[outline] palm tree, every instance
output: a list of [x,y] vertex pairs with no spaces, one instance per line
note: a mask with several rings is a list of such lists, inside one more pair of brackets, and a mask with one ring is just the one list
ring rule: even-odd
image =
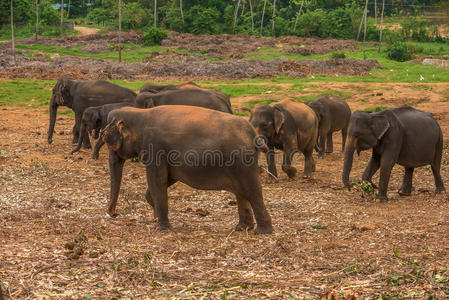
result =
[[260,35],[262,35],[263,24],[264,18],[266,7],[267,0],[264,0],[264,4],[261,20],[260,31]]
[[119,28],[118,34],[119,48],[119,63],[121,63],[122,57],[122,52],[121,35],[121,4],[121,0],[118,0],[118,6]]
[[238,10],[240,5],[241,0],[238,0],[237,4],[235,8],[234,15],[234,20],[232,33],[235,34],[236,21],[237,21]]
[[158,26],[157,25],[157,0],[154,0],[154,27]]
[[253,13],[252,0],[249,0],[249,3],[251,16],[252,32],[254,31],[254,20]]
[[14,27],[14,21],[13,4],[13,0],[11,0],[11,15],[10,20],[11,26],[12,44],[12,48],[14,63],[14,65],[17,65],[15,49],[15,44]]
[[64,5],[64,0],[61,0],[60,16],[60,31],[62,34],[63,26],[63,21]]
[[301,14],[304,2],[304,0],[302,0],[301,4],[300,9],[295,20],[294,28],[293,32],[297,31],[296,30],[297,22],[300,15]]
[[38,0],[36,0],[35,3],[35,8],[36,12],[35,10],[36,16],[36,25],[35,40],[39,39],[38,38],[38,34],[39,18],[39,11]]
[[180,1],[180,11],[183,24],[184,22],[184,18],[182,4],[182,0],[178,0]]
[[272,24],[272,35],[275,36],[275,20],[276,4],[276,0],[273,0],[273,9]]
[[379,42],[380,40],[378,51],[379,54],[380,52],[380,51],[382,40],[383,23],[384,9],[385,4],[385,0],[383,0],[382,3],[381,21],[380,28],[381,26],[380,33],[380,38]]
[[[366,0],[364,11],[362,17],[359,28],[357,36],[357,40],[358,42],[361,30],[363,23],[364,19],[365,21],[365,29],[366,27],[366,22],[367,10],[368,0]],[[366,36],[366,33],[365,34]]]

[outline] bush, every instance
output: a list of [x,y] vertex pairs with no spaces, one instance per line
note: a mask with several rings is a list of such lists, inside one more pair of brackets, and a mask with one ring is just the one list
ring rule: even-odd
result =
[[162,40],[169,36],[168,35],[167,31],[163,30],[163,29],[152,26],[145,30],[142,39],[143,39],[143,43],[145,46],[149,46],[160,45]]
[[186,19],[186,23],[188,24],[188,31],[195,34],[213,34],[217,33],[217,20],[221,15],[217,9],[213,7],[207,8],[197,5],[195,5],[188,10],[185,15]]
[[387,51],[386,49],[387,57],[390,59],[397,61],[402,62],[410,60],[412,56],[412,52],[410,48],[408,47],[406,43],[402,42],[396,42],[393,44],[388,46]]
[[331,58],[334,59],[342,59],[346,58],[346,56],[344,52],[340,52],[336,51],[338,52],[334,52],[331,54]]

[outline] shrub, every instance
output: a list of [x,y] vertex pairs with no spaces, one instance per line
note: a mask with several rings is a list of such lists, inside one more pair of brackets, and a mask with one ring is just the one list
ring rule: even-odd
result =
[[212,7],[206,8],[199,5],[195,5],[189,9],[186,13],[185,18],[186,16],[186,22],[190,27],[188,31],[195,34],[213,34],[217,33],[217,19],[222,15],[216,8]]
[[336,51],[338,52],[334,52],[331,54],[331,58],[334,59],[342,59],[346,58],[346,56],[344,52],[340,52]]
[[393,44],[388,46],[387,51],[386,49],[387,57],[390,59],[401,62],[407,61],[411,59],[412,53],[411,49],[408,47],[406,43],[402,42],[396,42]]
[[143,40],[143,44],[147,46],[149,46],[160,45],[161,41],[167,37],[168,35],[167,31],[163,30],[163,29],[152,26],[145,30],[142,38]]

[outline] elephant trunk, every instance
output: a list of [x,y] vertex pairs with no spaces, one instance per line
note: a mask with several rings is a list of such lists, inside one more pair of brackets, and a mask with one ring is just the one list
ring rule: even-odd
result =
[[54,131],[54,130],[56,119],[58,105],[56,102],[56,98],[53,94],[52,97],[50,101],[49,111],[50,113],[50,120],[48,132],[47,136],[48,140],[48,144],[51,144]]
[[86,131],[86,127],[84,123],[82,122],[79,132],[78,144],[77,145],[71,152],[71,154],[72,154],[79,151],[81,147],[85,136],[84,132]]
[[355,144],[356,140],[354,137],[350,137],[347,141],[345,146],[344,159],[344,166],[342,176],[342,180],[345,187],[350,188],[351,186],[350,182],[349,181],[349,175],[352,167],[353,161],[353,157],[355,149]]

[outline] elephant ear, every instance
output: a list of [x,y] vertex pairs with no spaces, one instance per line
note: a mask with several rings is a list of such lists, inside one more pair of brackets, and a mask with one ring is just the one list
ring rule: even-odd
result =
[[122,146],[123,138],[122,132],[124,125],[123,121],[121,120],[116,123],[113,121],[107,125],[101,134],[101,137],[104,142],[109,146],[111,150],[116,151]]
[[93,125],[94,123],[96,128],[100,128],[101,126],[102,121],[101,114],[100,110],[96,110],[92,117]]
[[281,109],[276,106],[274,108],[274,122],[275,132],[278,134],[285,121],[285,116]]
[[385,116],[381,115],[374,115],[376,116],[372,116],[372,121],[371,128],[378,140],[380,140],[390,127],[390,124]]

